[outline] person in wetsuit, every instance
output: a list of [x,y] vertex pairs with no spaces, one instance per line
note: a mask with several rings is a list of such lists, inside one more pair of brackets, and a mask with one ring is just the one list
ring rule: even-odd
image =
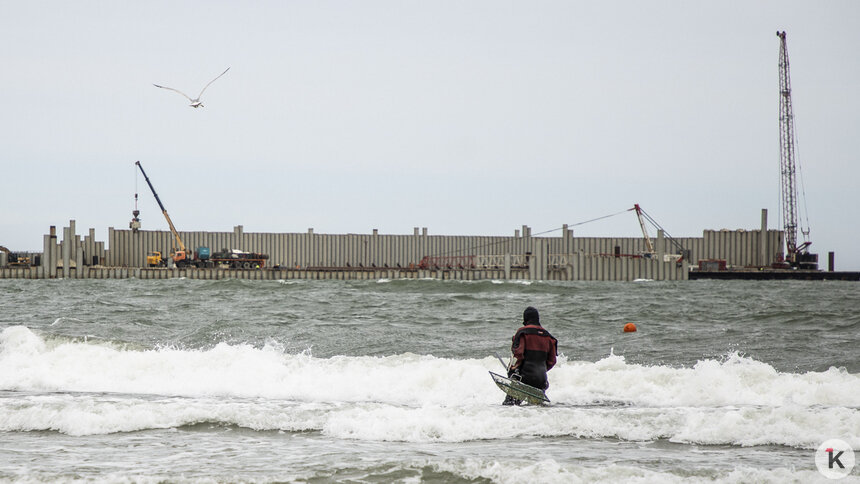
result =
[[[524,383],[545,391],[548,387],[547,372],[555,365],[557,356],[557,340],[546,330],[540,324],[539,311],[533,307],[527,307],[523,314],[523,326],[519,328],[513,337],[511,350],[513,355],[514,361],[508,372],[508,378],[517,379]],[[507,405],[518,405],[522,402],[508,395],[502,404]]]

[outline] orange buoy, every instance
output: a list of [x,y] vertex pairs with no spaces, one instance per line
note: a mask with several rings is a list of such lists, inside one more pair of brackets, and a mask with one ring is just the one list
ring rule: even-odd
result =
[[637,328],[635,324],[631,322],[626,324],[623,328],[623,332],[636,332]]

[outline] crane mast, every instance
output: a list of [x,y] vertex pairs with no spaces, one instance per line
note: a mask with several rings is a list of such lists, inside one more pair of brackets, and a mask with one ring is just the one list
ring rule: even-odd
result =
[[[786,249],[785,260],[790,264],[795,266],[798,261],[798,254],[804,251],[811,243],[806,242],[798,246],[797,236],[798,228],[797,199],[798,200],[796,157],[795,149],[796,139],[791,94],[789,63],[786,40],[786,32],[776,32],[780,40],[779,71],[779,94],[780,104],[779,113],[780,135],[780,162],[781,184],[780,200],[783,218]],[[804,231],[804,236],[809,232]]]

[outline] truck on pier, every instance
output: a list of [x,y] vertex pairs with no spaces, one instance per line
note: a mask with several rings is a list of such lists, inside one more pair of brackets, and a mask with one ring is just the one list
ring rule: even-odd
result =
[[197,267],[217,268],[217,267],[237,269],[261,269],[265,267],[266,260],[270,257],[266,254],[249,252],[234,249],[230,250],[226,249],[222,249],[210,254],[209,248],[205,247],[199,247],[196,253],[194,261]]
[[[185,268],[189,267],[200,268],[250,269],[260,269],[264,268],[269,255],[261,253],[248,252],[235,249],[225,249],[212,253],[208,247],[198,247],[191,257],[187,257],[179,261],[174,261],[175,266],[179,268]],[[147,254],[147,266],[152,267],[167,267],[167,260],[157,251]]]

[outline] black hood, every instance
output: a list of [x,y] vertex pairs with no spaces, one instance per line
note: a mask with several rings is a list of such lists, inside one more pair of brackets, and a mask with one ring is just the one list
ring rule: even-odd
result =
[[539,313],[537,309],[533,307],[529,306],[524,310],[523,317],[523,323],[527,325],[529,324],[536,325],[540,325]]

